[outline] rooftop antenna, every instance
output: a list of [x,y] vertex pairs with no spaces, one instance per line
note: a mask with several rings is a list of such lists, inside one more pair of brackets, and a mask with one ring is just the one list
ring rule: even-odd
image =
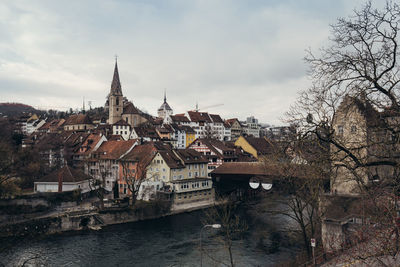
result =
[[83,104],[82,111],[84,115],[85,112],[85,98],[83,95]]
[[195,111],[198,112],[199,110],[198,105],[198,101],[196,101],[196,106]]

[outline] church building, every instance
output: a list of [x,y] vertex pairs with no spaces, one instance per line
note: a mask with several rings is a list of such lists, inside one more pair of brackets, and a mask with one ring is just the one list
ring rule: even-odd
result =
[[165,123],[170,123],[171,121],[170,117],[173,113],[173,111],[169,105],[166,100],[166,91],[164,94],[164,101],[163,103],[158,110],[158,117],[163,118]]
[[112,125],[119,124],[124,124],[119,121],[123,120],[125,124],[126,122],[132,127],[136,127],[142,123],[147,122],[149,118],[149,115],[145,114],[135,107],[131,102],[126,100],[123,96],[122,91],[119,75],[117,62],[116,60],[114,70],[113,79],[111,84],[111,88],[106,105],[106,110],[108,105],[109,117],[108,124]]

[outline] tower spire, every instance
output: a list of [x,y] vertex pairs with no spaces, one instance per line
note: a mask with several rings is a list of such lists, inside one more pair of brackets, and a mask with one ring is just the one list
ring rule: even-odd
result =
[[118,69],[117,60],[117,56],[115,56],[115,65],[113,79],[111,85],[111,94],[118,95],[122,95],[122,91],[120,82]]
[[164,89],[164,103],[166,103],[166,89]]

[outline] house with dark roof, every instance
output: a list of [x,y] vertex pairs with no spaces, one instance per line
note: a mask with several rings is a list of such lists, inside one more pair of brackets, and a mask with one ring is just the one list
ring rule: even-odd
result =
[[[393,133],[393,129],[398,129],[400,115],[396,112],[390,112],[390,109],[384,110],[380,112],[375,109],[368,100],[356,97],[346,96],[337,109],[332,124],[334,131],[334,138],[342,145],[352,153],[362,162],[374,162],[385,161],[389,159],[396,159],[400,153],[400,148]],[[392,166],[380,164],[363,167],[357,167],[353,160],[349,158],[346,152],[339,150],[336,146],[331,145],[330,153],[332,162],[335,169],[335,175],[331,180],[331,191],[340,194],[352,194],[357,195],[360,191],[360,186],[370,185],[375,182],[392,179],[394,171]],[[353,173],[353,167],[357,172],[357,178]]]
[[72,168],[67,165],[56,170],[34,182],[34,192],[63,192],[67,191],[80,190],[82,194],[91,191],[91,183],[94,179],[92,177],[77,169]]
[[215,169],[219,166],[224,162],[235,162],[238,158],[235,152],[235,149],[226,146],[222,141],[215,139],[196,139],[189,147],[190,149],[194,149],[208,159],[208,168],[207,173],[209,177],[210,172]]
[[71,115],[68,117],[63,125],[65,131],[87,131],[94,128],[94,124],[92,122],[91,118],[86,114],[73,114],[75,115]]
[[229,124],[229,125],[231,129],[231,138],[234,140],[241,136],[244,130],[242,125],[237,118],[234,118],[226,120],[226,123]]
[[171,120],[171,123],[174,123],[178,125],[185,125],[189,126],[190,124],[190,120],[184,115],[186,114],[174,114],[176,115],[172,115],[170,116]]
[[120,135],[124,140],[133,139],[135,138],[131,138],[132,133],[132,129],[131,125],[127,122],[124,120],[122,119],[112,125],[113,129],[113,135]]
[[225,136],[225,134],[229,132],[229,130],[225,132],[224,122],[221,117],[217,114],[208,114],[207,112],[189,111],[188,110],[187,115],[190,120],[190,125],[196,132],[195,138],[212,138],[221,140],[230,140],[230,136]]
[[91,153],[90,157],[85,163],[85,173],[89,174],[98,180],[105,183],[103,186],[105,190],[111,192],[113,188],[118,180],[119,174],[119,164],[118,160],[122,158],[134,148],[138,144],[138,140],[134,139],[131,139],[126,141],[122,140],[118,140],[108,141],[103,142],[97,150]]
[[171,143],[175,149],[183,149],[188,147],[195,139],[195,133],[196,133],[192,127],[185,125],[172,123],[170,126],[173,132],[171,134]]
[[129,174],[139,176],[144,175],[147,177],[142,182],[139,194],[139,199],[149,200],[155,198],[158,193],[168,197],[173,203],[173,207],[177,207],[180,205],[199,202],[201,204],[214,202],[214,196],[211,179],[207,177],[207,166],[208,160],[199,153],[191,149],[184,149],[174,150],[172,147],[160,142],[150,142],[136,147],[119,161],[124,163],[126,167],[128,162],[132,170],[120,174],[120,190],[129,194],[128,190],[123,189],[129,185],[125,185],[123,176]]
[[247,137],[241,136],[235,141],[235,146],[239,147],[259,160],[264,156],[266,156],[274,154],[277,148],[275,144],[270,140],[265,137],[260,138],[245,136]]

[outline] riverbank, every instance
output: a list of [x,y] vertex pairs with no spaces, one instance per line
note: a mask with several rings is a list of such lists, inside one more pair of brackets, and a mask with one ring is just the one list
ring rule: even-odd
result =
[[178,207],[171,207],[171,203],[160,201],[152,201],[150,202],[140,202],[133,208],[125,207],[121,208],[117,207],[107,208],[101,210],[90,208],[67,210],[61,212],[57,212],[17,221],[3,222],[0,226],[0,238],[7,238],[7,237],[47,235],[64,232],[85,230],[89,229],[96,230],[100,229],[105,226],[155,219],[173,215],[205,209],[215,205],[215,201],[206,201],[188,205],[182,205]]

